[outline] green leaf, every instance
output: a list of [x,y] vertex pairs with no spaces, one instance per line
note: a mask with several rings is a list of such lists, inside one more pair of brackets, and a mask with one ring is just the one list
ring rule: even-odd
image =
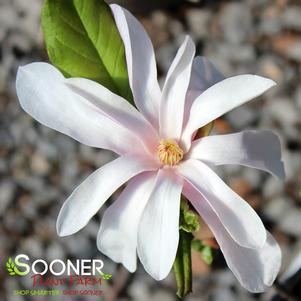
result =
[[103,272],[102,277],[104,280],[108,280],[112,278],[112,276],[113,275],[104,273]]
[[14,262],[13,262],[11,257],[9,257],[6,263],[6,267],[9,274],[10,275],[16,275],[16,272],[14,266],[15,266]]
[[180,229],[181,229],[189,233],[191,233],[199,230],[199,222],[197,213],[189,207],[188,201],[184,198],[182,198],[181,201],[180,221]]
[[213,258],[213,254],[211,246],[205,245],[198,239],[193,239],[192,243],[191,244],[192,248],[200,253],[201,255],[202,260],[209,265],[212,264]]
[[206,264],[211,265],[213,261],[213,257],[212,248],[209,246],[207,246],[205,245],[201,253],[202,258]]
[[180,230],[179,233],[180,237],[179,242],[177,253],[175,261],[173,265],[173,269],[177,285],[177,293],[178,297],[182,298],[189,294],[192,290],[192,278],[191,255],[191,242],[193,238],[192,234],[182,230]]
[[102,0],[91,0],[87,1],[79,0],[46,0],[42,10],[42,26],[45,38],[46,46],[50,61],[64,73],[68,77],[82,77],[96,81],[121,96],[132,102],[132,95],[129,85],[128,76],[125,58],[125,49],[117,28],[109,6]]

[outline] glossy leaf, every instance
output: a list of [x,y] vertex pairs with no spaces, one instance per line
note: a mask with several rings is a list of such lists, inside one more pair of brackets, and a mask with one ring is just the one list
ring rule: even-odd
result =
[[64,73],[68,77],[82,77],[96,81],[116,93],[131,101],[132,96],[129,84],[125,58],[125,49],[109,7],[103,0],[91,0],[87,1],[77,0],[46,0],[43,7],[42,14],[42,26],[45,38],[46,45],[50,61]]

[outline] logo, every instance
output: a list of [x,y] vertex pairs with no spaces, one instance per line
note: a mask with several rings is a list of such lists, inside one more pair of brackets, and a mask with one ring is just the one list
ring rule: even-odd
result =
[[[6,263],[6,269],[8,274],[13,277],[20,276],[24,277],[29,274],[32,280],[32,288],[27,290],[14,290],[14,295],[97,295],[102,295],[102,290],[90,290],[91,286],[98,286],[102,284],[102,280],[108,280],[112,278],[112,275],[103,272],[104,262],[99,259],[77,259],[72,262],[69,258],[65,261],[59,259],[55,259],[50,262],[48,262],[41,258],[31,261],[28,255],[24,254],[18,254],[15,258],[9,257]],[[84,288],[89,287],[89,289]]]
[[[111,279],[112,275],[104,273],[102,269],[104,265],[102,260],[96,259],[77,259],[75,264],[69,259],[65,262],[59,259],[55,259],[48,264],[45,260],[41,259],[37,259],[30,265],[25,262],[29,261],[29,257],[25,254],[21,254],[16,256],[14,262],[10,256],[6,262],[6,266],[8,274],[12,276],[18,275],[19,276],[25,276],[31,271],[36,275],[43,275],[49,272],[53,275],[58,276],[63,275],[65,272],[69,276],[73,274],[87,276],[95,275],[99,275],[105,280]],[[24,269],[21,272],[19,268]]]

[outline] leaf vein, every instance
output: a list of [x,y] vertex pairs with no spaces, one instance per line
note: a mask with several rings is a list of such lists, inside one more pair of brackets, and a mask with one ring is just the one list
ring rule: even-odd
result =
[[83,36],[85,36],[85,32],[82,31],[72,25],[71,24],[70,22],[65,19],[62,15],[59,15],[59,17],[63,22],[64,23],[67,25],[73,30]]
[[73,48],[67,44],[65,43],[56,36],[57,37],[55,37],[58,42],[65,47],[69,49],[73,52],[79,56],[84,58],[89,61],[94,63],[98,64],[100,63],[96,60],[89,58],[91,57],[86,56],[83,54],[75,50],[75,48]]

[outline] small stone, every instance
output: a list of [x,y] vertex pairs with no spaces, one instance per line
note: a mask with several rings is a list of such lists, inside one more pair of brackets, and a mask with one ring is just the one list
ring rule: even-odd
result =
[[252,189],[256,189],[261,187],[262,185],[262,180],[261,175],[263,174],[259,171],[258,170],[246,167],[247,168],[243,168],[242,173],[241,175],[243,179],[247,180],[250,185],[251,185]]
[[36,238],[38,237],[31,236],[33,237],[26,238],[20,241],[20,249],[21,253],[23,253],[27,254],[32,257],[36,259],[39,258],[43,258],[44,252],[44,251],[39,239]]
[[37,203],[33,201],[32,197],[28,194],[22,194],[18,199],[17,201],[21,211],[22,211],[22,215],[28,219],[35,219],[35,218],[37,214]]
[[12,203],[13,198],[16,187],[15,183],[11,180],[7,179],[5,179],[1,181],[0,186],[0,216],[3,216],[10,203]]
[[273,80],[278,84],[283,82],[284,78],[282,67],[277,57],[271,56],[265,56],[259,60],[258,65],[260,72],[261,73],[265,76]]
[[158,65],[162,68],[163,73],[165,74],[167,73],[172,62],[176,54],[176,48],[174,44],[170,42],[168,42],[163,45],[159,47],[158,48],[156,52],[156,57]]
[[296,90],[294,97],[296,104],[299,110],[299,115],[301,112],[301,86],[299,85]]
[[175,301],[176,299],[170,292],[163,290],[156,290],[148,300],[151,301],[163,301],[161,300],[168,301]]
[[184,32],[184,28],[182,24],[182,23],[177,20],[170,20],[169,23],[168,27],[170,32],[174,39],[180,36],[183,36]]
[[277,98],[279,99],[274,99],[267,104],[269,105],[264,108],[264,113],[268,114],[270,117],[277,121],[281,123],[281,125],[285,127],[288,125],[297,123],[299,120],[299,115],[294,103],[292,100],[285,98]]
[[266,216],[273,221],[277,221],[281,220],[282,216],[287,210],[291,205],[291,201],[287,198],[281,197],[277,197],[279,198],[274,198],[268,202],[265,206],[263,210],[264,215]]
[[48,141],[49,140],[43,139],[38,139],[37,144],[37,152],[41,154],[43,154],[43,156],[49,160],[56,160],[59,152],[58,148],[53,144]]
[[293,44],[291,48],[288,49],[287,53],[287,57],[291,59],[295,60],[299,62],[301,62],[301,39],[300,39]]
[[245,41],[249,38],[252,31],[252,18],[251,13],[249,8],[248,8],[246,3],[232,2],[225,6],[220,19],[221,23],[221,28],[225,38],[229,42],[235,44],[239,44]]
[[92,250],[96,250],[96,246],[97,245],[93,244],[93,247],[90,242],[86,236],[78,235],[74,235],[63,239],[67,249],[68,253],[74,256],[80,257],[81,258],[85,258],[83,257],[89,258],[91,255]]
[[10,7],[9,5],[4,5],[6,6],[1,6],[0,13],[0,27],[5,29],[7,30],[15,27],[16,25],[17,16],[15,10]]
[[148,301],[148,300],[150,293],[147,286],[144,282],[136,281],[134,281],[130,286],[128,290],[129,291],[129,295],[135,300],[140,301]]
[[246,106],[236,108],[227,114],[226,117],[227,119],[234,129],[234,130],[238,130],[250,126],[254,125],[260,116],[259,115],[255,108],[251,107],[252,106],[244,105]]
[[300,6],[289,6],[285,8],[281,15],[281,19],[282,23],[285,28],[297,30],[301,30],[301,20],[300,16],[301,14],[301,10]]
[[285,149],[283,150],[282,151],[282,159],[284,163],[285,169],[286,179],[287,181],[296,179],[296,175],[301,169],[301,158],[299,153],[293,152],[289,152]]
[[207,37],[210,33],[208,29],[211,16],[211,12],[209,10],[203,9],[189,9],[187,13],[186,17],[189,28],[194,39],[201,39]]
[[282,31],[282,23],[278,21],[281,16],[281,12],[277,6],[275,5],[271,5],[265,9],[260,17],[260,22],[258,27],[259,33],[266,35],[275,35]]
[[20,177],[19,177],[16,179],[19,185],[25,189],[30,191],[37,192],[43,192],[41,191],[45,188],[44,186],[44,182],[42,178],[40,177],[35,177],[33,176],[29,177],[25,175],[27,174],[21,174]]
[[31,168],[32,170],[36,175],[43,176],[49,173],[51,167],[47,160],[42,155],[38,153],[34,153],[32,157],[31,158]]
[[272,176],[269,176],[264,183],[263,187],[262,185],[263,193],[262,191],[264,199],[270,199],[275,198],[275,197],[280,195],[283,190],[284,187],[283,182],[276,178]]
[[283,231],[288,234],[297,236],[298,238],[301,234],[301,227],[295,226],[301,224],[301,211],[295,208],[290,208],[290,209],[282,213],[281,217],[279,220],[279,228]]
[[211,296],[212,296],[211,300],[216,301],[232,301],[236,299],[236,297],[234,293],[232,291],[227,288],[218,288],[212,292]]
[[232,178],[229,183],[229,186],[239,195],[243,198],[244,198],[250,193],[252,188],[250,184],[247,180],[239,178],[235,179]]
[[99,223],[94,220],[91,220],[85,227],[83,230],[85,233],[85,235],[88,235],[93,238],[96,238],[99,230]]
[[57,259],[63,259],[65,256],[64,252],[61,245],[58,243],[54,241],[47,247],[45,254],[45,257],[50,261]]

